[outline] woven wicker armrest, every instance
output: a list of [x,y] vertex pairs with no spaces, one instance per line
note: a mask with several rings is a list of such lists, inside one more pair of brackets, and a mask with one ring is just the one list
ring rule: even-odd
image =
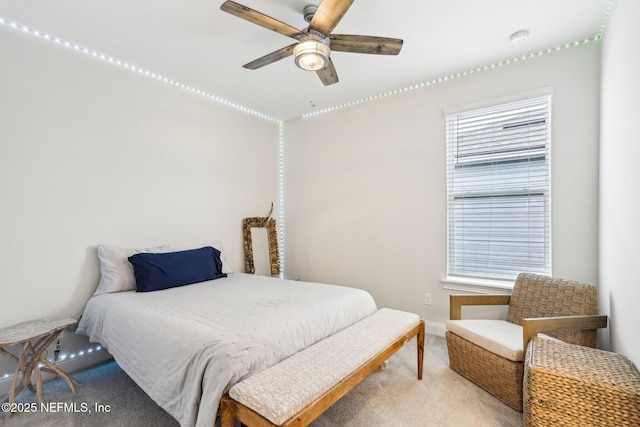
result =
[[461,307],[467,305],[508,305],[510,301],[510,295],[500,294],[502,295],[450,295],[450,320],[461,320]]
[[554,317],[526,318],[522,320],[523,332],[523,348],[526,351],[529,341],[540,332],[547,332],[563,330],[587,330],[606,327],[608,319],[606,315],[580,315],[576,316],[562,316]]

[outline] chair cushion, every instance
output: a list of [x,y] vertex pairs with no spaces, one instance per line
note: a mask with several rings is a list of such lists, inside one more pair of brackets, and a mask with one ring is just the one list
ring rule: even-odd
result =
[[[482,319],[464,319],[462,320],[448,320],[445,327],[450,331],[472,343],[506,359],[519,362],[524,360],[523,341],[523,327],[504,320]],[[538,335],[542,337],[551,339],[551,337],[541,334]]]

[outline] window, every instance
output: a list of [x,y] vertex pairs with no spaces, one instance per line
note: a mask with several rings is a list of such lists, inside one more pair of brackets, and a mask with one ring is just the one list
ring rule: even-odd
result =
[[501,105],[446,114],[448,222],[448,277],[512,280],[522,271],[551,275],[550,234],[550,93],[520,101],[505,103]]

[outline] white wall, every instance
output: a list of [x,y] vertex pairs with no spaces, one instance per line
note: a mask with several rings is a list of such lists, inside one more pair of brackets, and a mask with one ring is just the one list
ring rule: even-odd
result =
[[[356,286],[370,291],[379,305],[416,312],[431,324],[431,333],[436,333],[448,317],[448,294],[440,281],[446,276],[446,216],[445,131],[443,109],[545,87],[553,87],[552,136],[552,227],[553,274],[559,277],[596,282],[598,277],[597,256],[598,240],[598,161],[599,43],[591,43],[376,101],[310,118],[289,120],[286,124],[286,242],[288,272],[308,280]],[[423,305],[424,292],[432,293],[433,306]]]
[[637,330],[640,323],[640,312],[637,305],[640,300],[640,277],[637,270],[640,259],[640,227],[638,223],[640,215],[640,52],[638,45],[640,30],[637,20],[640,15],[640,3],[636,0],[617,0],[610,16],[603,43],[602,64],[601,146],[600,153],[600,289],[602,309],[610,315],[610,334],[612,350],[624,354],[632,360],[636,367],[640,367],[640,335]]
[[[599,44],[589,44],[314,118],[289,120],[285,127],[286,149],[287,271],[304,279],[355,286],[370,290],[378,304],[417,312],[437,328],[448,318],[448,293],[440,282],[446,272],[446,196],[443,109],[543,87],[553,87],[553,275],[600,283],[602,311],[611,315],[611,347],[640,364],[640,351],[633,325],[639,323],[634,303],[639,299],[631,268],[637,258],[638,228],[634,221],[640,208],[638,134],[640,57],[633,43],[639,32],[631,17],[639,15],[637,1],[619,0],[613,9],[603,44],[602,73],[602,114],[598,118]],[[94,246],[100,243],[136,247],[165,243],[186,244],[223,240],[234,270],[242,270],[241,218],[266,214],[270,201],[277,201],[277,126],[135,74],[0,27],[0,49],[3,54],[0,84],[0,196],[0,269],[0,327],[39,317],[58,318],[78,314],[98,283],[98,265]],[[600,201],[598,205],[598,125],[601,119]],[[433,306],[422,305],[424,291],[433,293]],[[598,264],[598,206],[601,214],[600,260]],[[12,366],[0,361],[0,377]]]
[[[242,218],[267,215],[271,202],[278,199],[278,124],[242,113],[126,70],[2,27],[0,33],[1,70],[0,75],[0,281],[0,327],[36,318],[61,318],[78,314],[97,286],[100,271],[95,246],[101,243],[126,247],[143,247],[160,244],[199,244],[217,240],[223,241],[232,268],[243,271]],[[0,360],[0,377],[14,369]]]

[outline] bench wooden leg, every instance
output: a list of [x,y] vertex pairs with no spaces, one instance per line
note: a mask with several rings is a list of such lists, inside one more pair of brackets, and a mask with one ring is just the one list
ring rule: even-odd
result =
[[235,427],[235,421],[237,417],[236,402],[231,399],[228,395],[224,395],[221,400],[220,407],[220,413],[221,427]]
[[417,345],[417,359],[418,379],[422,380],[423,374],[424,348],[425,332],[425,323],[423,319],[420,322],[418,334],[416,335]]

